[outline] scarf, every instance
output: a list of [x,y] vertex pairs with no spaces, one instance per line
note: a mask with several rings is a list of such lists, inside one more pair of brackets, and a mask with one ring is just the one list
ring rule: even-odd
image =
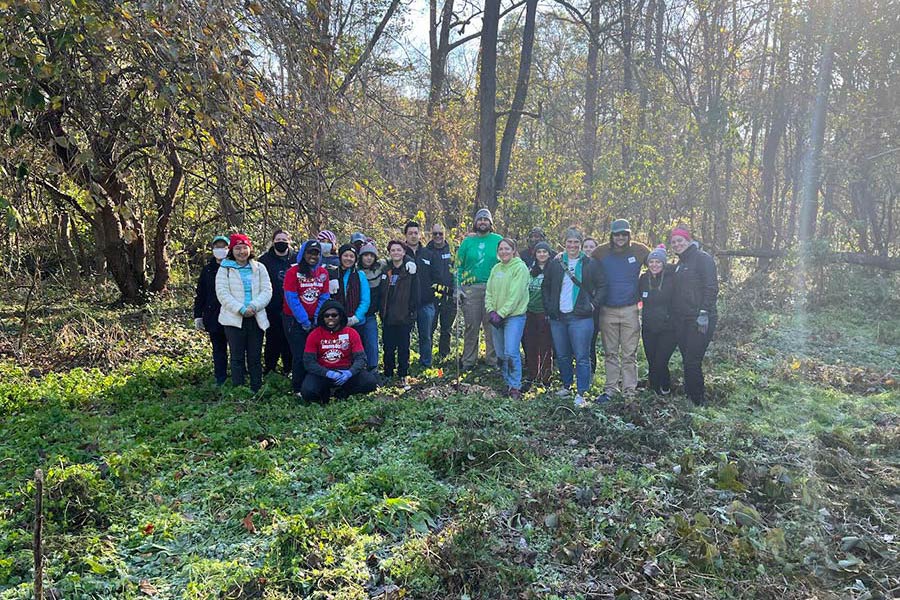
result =
[[339,286],[337,294],[337,299],[341,301],[347,313],[352,315],[359,306],[361,295],[359,274],[355,266],[346,270],[340,269],[338,278]]

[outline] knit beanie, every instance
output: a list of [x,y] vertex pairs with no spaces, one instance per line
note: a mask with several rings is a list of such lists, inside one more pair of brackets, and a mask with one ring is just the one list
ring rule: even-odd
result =
[[580,231],[573,227],[569,227],[571,228],[567,228],[564,234],[563,241],[571,239],[576,239],[580,242],[584,241],[583,240],[583,236]]
[[553,252],[549,244],[545,241],[539,241],[534,247],[534,253],[541,249],[545,250],[552,256]]
[[355,254],[357,254],[356,248],[351,244],[350,243],[346,243],[339,247],[338,254],[339,257],[343,255],[343,253],[347,251],[351,251]]
[[238,233],[230,235],[229,246],[229,250],[233,250],[236,245],[242,244],[246,245],[252,249],[252,245],[251,241],[247,235],[243,234]]
[[377,259],[378,255],[377,249],[374,243],[367,242],[360,248],[359,255],[362,256],[363,254],[370,253],[374,255]]
[[489,209],[485,208],[480,208],[475,214],[474,220],[476,221],[481,218],[486,218],[490,223],[492,228],[494,224],[493,220],[492,215]]
[[671,231],[670,237],[677,235],[685,238],[686,240],[691,241],[693,240],[691,233],[687,227],[683,226],[678,226]]
[[648,254],[646,261],[649,265],[649,260],[658,260],[663,263],[667,263],[667,256],[666,247],[664,244],[660,244]]

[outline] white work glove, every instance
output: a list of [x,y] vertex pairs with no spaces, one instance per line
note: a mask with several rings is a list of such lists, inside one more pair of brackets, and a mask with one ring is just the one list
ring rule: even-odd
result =
[[203,320],[202,318],[195,318],[194,321],[194,325],[195,329],[199,331],[203,331],[205,329],[204,325]]
[[329,293],[333,295],[337,293],[339,289],[339,281],[336,279],[333,279],[329,280]]
[[352,327],[358,325],[360,321],[359,320],[355,315],[348,317],[348,326]]
[[411,261],[405,264],[406,270],[407,270],[409,274],[416,274],[417,268],[417,266],[415,262]]

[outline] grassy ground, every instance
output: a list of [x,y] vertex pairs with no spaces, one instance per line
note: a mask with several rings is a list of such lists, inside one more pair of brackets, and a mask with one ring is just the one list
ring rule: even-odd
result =
[[[454,388],[450,365],[428,372],[412,390],[384,389],[369,397],[321,406],[300,406],[290,397],[288,381],[272,376],[256,400],[244,390],[214,388],[201,336],[186,329],[189,314],[179,298],[163,299],[150,310],[91,308],[76,299],[52,298],[30,317],[32,333],[17,366],[11,356],[0,364],[0,598],[29,598],[32,570],[33,469],[47,472],[46,583],[54,598],[586,598],[888,598],[900,595],[900,393],[897,386],[899,314],[881,307],[876,314],[838,305],[801,315],[737,295],[726,299],[722,331],[710,354],[710,405],[698,408],[679,397],[663,401],[644,395],[636,403],[615,402],[580,412],[551,394],[533,392],[517,403],[497,395],[495,376],[476,372]],[[22,314],[10,302],[0,313],[6,353],[14,353]],[[70,364],[105,367],[61,370]]]

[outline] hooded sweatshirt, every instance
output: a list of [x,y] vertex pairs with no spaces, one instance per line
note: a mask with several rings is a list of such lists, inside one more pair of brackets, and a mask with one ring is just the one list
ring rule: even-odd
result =
[[[325,377],[328,371],[350,370],[354,376],[366,367],[365,353],[361,339],[357,331],[351,327],[347,326],[348,318],[342,304],[334,299],[324,303],[317,319],[318,326],[308,335],[304,351],[304,366],[308,372]],[[332,309],[337,310],[340,315],[338,327],[333,331],[326,327],[322,313]]]
[[298,263],[291,267],[285,275],[284,284],[284,295],[283,314],[293,316],[301,325],[310,326],[315,323],[316,317],[323,303],[329,299],[329,276],[327,271],[320,260],[315,266],[306,265],[307,269],[301,270],[300,267],[304,260],[304,254],[309,240],[301,246],[297,256]]
[[485,301],[485,307],[487,312],[495,311],[503,318],[525,314],[529,301],[529,292],[528,288],[530,277],[528,268],[523,260],[516,255],[508,263],[498,262],[492,269],[487,283]]

